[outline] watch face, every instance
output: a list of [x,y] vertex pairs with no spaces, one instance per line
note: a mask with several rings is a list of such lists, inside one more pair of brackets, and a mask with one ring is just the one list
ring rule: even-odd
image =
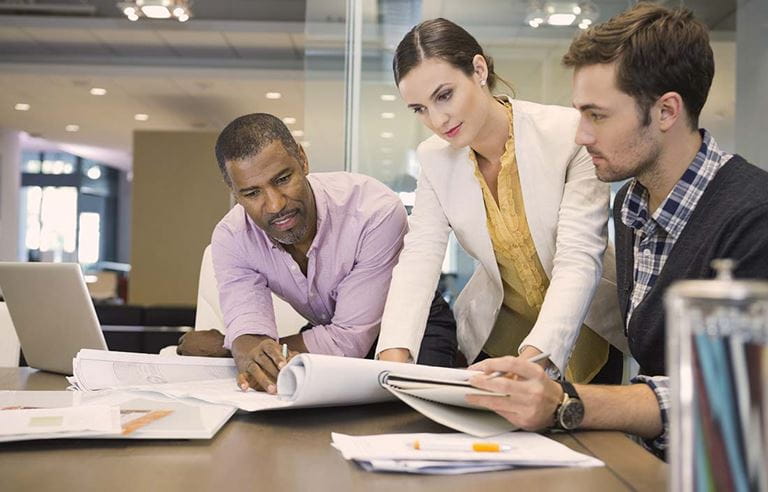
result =
[[564,405],[561,411],[560,420],[561,425],[564,429],[571,430],[577,428],[582,421],[584,416],[584,408],[583,404],[580,400],[571,398]]

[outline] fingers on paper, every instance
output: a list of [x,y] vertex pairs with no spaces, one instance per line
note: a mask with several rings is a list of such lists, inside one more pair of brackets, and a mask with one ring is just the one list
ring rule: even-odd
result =
[[489,373],[499,371],[516,375],[523,379],[533,379],[538,378],[544,375],[544,371],[541,365],[519,357],[507,356],[503,357],[488,359],[482,361],[469,367],[469,369]]

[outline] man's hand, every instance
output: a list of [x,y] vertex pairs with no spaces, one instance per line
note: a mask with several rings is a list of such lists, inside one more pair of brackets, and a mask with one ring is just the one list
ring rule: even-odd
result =
[[238,370],[237,384],[241,389],[246,390],[250,387],[258,391],[265,391],[271,394],[276,394],[276,382],[278,373],[291,357],[295,356],[298,352],[289,352],[289,357],[283,358],[280,344],[271,337],[264,335],[241,335],[232,343],[232,351]]
[[385,361],[396,362],[408,362],[410,359],[410,350],[403,348],[393,348],[384,350],[379,354],[379,360]]
[[204,330],[202,331],[194,331],[186,333],[179,339],[179,343],[176,350],[178,355],[193,356],[222,357],[231,357],[231,352],[223,347],[224,339],[224,335],[216,330]]
[[[529,362],[522,358],[508,356],[499,358],[487,359],[468,368],[472,370],[482,371],[487,374],[473,376],[469,381],[473,386],[506,395],[505,397],[472,395],[465,396],[468,403],[486,407],[502,416],[515,425],[523,429],[532,431],[552,426],[555,411],[563,396],[561,385],[548,378],[541,365]],[[489,374],[496,371],[504,372],[505,376],[490,378]]]

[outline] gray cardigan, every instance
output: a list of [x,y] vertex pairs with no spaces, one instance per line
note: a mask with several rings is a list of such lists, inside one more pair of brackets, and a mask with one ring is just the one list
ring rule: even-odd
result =
[[[707,188],[670,254],[654,286],[635,309],[627,329],[628,341],[631,353],[640,365],[641,375],[665,375],[665,326],[663,296],[669,284],[681,279],[710,278],[714,275],[709,263],[716,258],[731,258],[737,260],[735,277],[768,279],[768,173],[745,161],[742,157],[735,155],[718,172]],[[617,194],[613,214],[616,231],[617,284],[620,308],[625,324],[633,281],[633,254],[634,230],[622,224],[620,208],[628,189],[628,183]]]

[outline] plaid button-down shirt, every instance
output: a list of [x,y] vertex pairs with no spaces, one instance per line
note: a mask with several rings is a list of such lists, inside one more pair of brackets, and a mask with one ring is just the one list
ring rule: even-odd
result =
[[627,326],[634,310],[644,298],[654,285],[677,239],[678,239],[706,188],[717,172],[733,156],[720,150],[716,142],[706,130],[700,130],[702,137],[701,147],[688,168],[660,206],[652,214],[648,208],[649,192],[636,179],[631,182],[623,202],[621,212],[622,223],[634,230],[634,281],[627,318]]
[[[628,326],[632,313],[652,288],[676,242],[686,225],[708,185],[722,166],[731,159],[732,155],[721,151],[713,137],[705,130],[701,129],[702,143],[700,149],[687,169],[667,197],[653,213],[649,212],[648,203],[649,194],[646,188],[635,179],[631,182],[622,205],[621,214],[622,222],[634,231],[634,280],[626,322]],[[667,376],[637,376],[632,382],[648,384],[655,394],[659,403],[663,428],[662,435],[644,444],[655,453],[667,449],[669,436],[669,423],[668,412],[670,405],[669,383]]]

